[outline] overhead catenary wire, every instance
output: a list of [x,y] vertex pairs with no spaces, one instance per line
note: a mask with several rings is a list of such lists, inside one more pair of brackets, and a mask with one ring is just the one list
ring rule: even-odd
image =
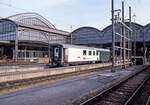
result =
[[12,8],[21,10],[25,12],[28,12],[28,10],[14,6],[10,3],[11,4],[3,3],[5,2],[0,2],[0,5],[2,5]]
[[[135,1],[136,0],[130,0],[130,4],[128,1],[129,0],[124,0],[125,4],[129,7],[131,4],[135,4]],[[132,15],[133,13],[132,18],[134,14],[135,16],[136,14],[136,21],[142,22],[140,21],[142,20],[138,18],[138,16],[135,11],[133,7],[132,10]],[[137,0],[137,3],[140,3],[141,0]],[[135,5],[135,6],[136,6],[137,5]],[[139,9],[140,9],[140,8],[139,7]]]
[[[29,10],[17,7],[17,6],[12,5],[11,0],[9,0],[9,3],[5,3],[0,1],[0,5],[3,5],[8,7],[11,8],[18,10],[20,10],[24,12],[30,12],[32,10]],[[58,20],[54,19],[53,18],[46,15],[42,13],[42,17],[43,16],[48,19],[52,20],[56,20],[56,21]]]

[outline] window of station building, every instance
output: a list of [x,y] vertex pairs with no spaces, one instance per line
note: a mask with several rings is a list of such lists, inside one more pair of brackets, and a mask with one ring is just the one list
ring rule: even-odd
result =
[[89,51],[89,55],[92,55],[92,53],[93,52]]
[[95,55],[95,51],[93,51],[93,55]]
[[26,57],[31,58],[32,57],[32,53],[34,52],[30,51],[27,51],[26,53]]
[[55,48],[55,53],[58,53],[59,52],[59,48]]
[[34,57],[39,57],[39,52],[34,52]]
[[83,50],[83,55],[86,55],[87,51],[85,50]]
[[26,52],[26,57],[29,57],[29,52]]
[[25,57],[24,52],[20,51],[18,53],[18,57],[20,58],[24,58]]

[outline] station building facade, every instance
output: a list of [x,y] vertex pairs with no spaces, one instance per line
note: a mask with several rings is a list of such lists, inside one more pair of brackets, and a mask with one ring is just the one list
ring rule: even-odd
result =
[[0,19],[0,59],[4,59],[4,58],[16,60],[36,60],[40,58],[42,59],[44,58],[48,58],[49,55],[48,50],[50,44],[57,43],[68,43],[68,40],[69,32],[64,31],[56,29],[56,28],[53,24],[43,17],[36,13],[21,13],[23,14],[19,14],[8,17],[9,18],[4,18]]

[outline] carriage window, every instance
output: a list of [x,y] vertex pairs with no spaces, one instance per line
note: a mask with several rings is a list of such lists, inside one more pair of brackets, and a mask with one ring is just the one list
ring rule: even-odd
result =
[[93,51],[93,55],[95,55],[95,51]]
[[86,55],[86,50],[83,50],[83,55]]
[[89,51],[89,55],[91,55],[91,51]]
[[96,55],[98,55],[98,51],[96,51]]

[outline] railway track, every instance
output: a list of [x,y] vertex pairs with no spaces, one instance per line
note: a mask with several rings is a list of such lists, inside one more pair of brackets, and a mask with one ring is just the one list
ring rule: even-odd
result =
[[[122,81],[115,85],[110,87],[111,88],[106,89],[100,93],[93,97],[87,100],[80,104],[81,105],[146,105],[147,102],[149,105],[148,98],[150,91],[150,67],[149,67],[145,69],[137,73],[136,73],[128,78],[127,78],[123,81]],[[146,92],[144,91],[147,90]],[[140,99],[138,98],[141,97]],[[144,95],[141,95],[142,94]]]
[[149,98],[147,100],[146,105],[150,105],[150,95]]
[[148,99],[150,95],[150,73],[141,84],[135,91],[131,97],[125,104],[126,105],[150,105],[150,99]]

